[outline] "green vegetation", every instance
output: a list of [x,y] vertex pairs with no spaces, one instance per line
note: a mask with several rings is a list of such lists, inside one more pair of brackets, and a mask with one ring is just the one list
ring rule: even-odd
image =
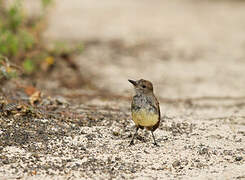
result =
[[34,44],[34,38],[31,33],[28,32],[26,28],[24,28],[24,17],[22,11],[21,13],[21,8],[20,1],[16,1],[11,7],[7,8],[8,7],[4,7],[3,0],[0,0],[0,6],[2,7],[0,10],[0,15],[1,13],[0,20],[0,54],[1,54],[10,58],[18,56],[20,52],[26,51],[31,48]]
[[[39,39],[37,35],[42,32],[38,29],[38,24],[42,22],[44,16],[39,18],[38,20],[33,20],[25,16],[21,0],[17,0],[13,3],[7,6],[5,0],[0,0],[0,53],[1,61],[0,65],[1,71],[0,70],[1,75],[0,77],[13,77],[8,75],[16,72],[9,67],[11,63],[17,64],[22,67],[24,73],[29,73],[33,72],[35,63],[33,61],[39,56],[39,52],[37,53],[31,53],[38,50],[40,51],[40,46],[38,45]],[[42,0],[43,7],[46,7],[50,4],[51,0]],[[46,8],[42,8],[43,12]]]
[[47,15],[47,9],[52,2],[52,0],[40,0],[42,6],[41,9],[40,16],[35,18],[26,16],[23,6],[23,0],[16,0],[11,4],[6,5],[6,0],[0,0],[0,82],[3,78],[8,79],[12,77],[16,77],[17,73],[15,72],[20,72],[27,75],[34,74],[41,71],[46,71],[50,66],[54,64],[56,57],[82,51],[83,47],[82,44],[74,47],[70,47],[65,43],[55,43],[53,48],[49,49],[42,43],[41,35],[45,26],[45,19]]

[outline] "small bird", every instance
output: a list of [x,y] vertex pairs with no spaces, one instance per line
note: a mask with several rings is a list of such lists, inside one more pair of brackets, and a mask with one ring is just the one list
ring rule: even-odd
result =
[[134,139],[137,134],[139,128],[143,129],[145,128],[151,132],[153,139],[154,143],[153,144],[157,146],[159,146],[158,145],[155,140],[154,134],[153,133],[159,126],[161,117],[160,112],[159,103],[155,96],[153,92],[153,86],[151,82],[143,79],[141,79],[137,81],[131,80],[127,80],[134,85],[134,87],[136,95],[134,95],[132,100],[131,107],[132,119],[134,122],[136,126],[136,131],[134,134],[130,143],[130,145],[134,145]]

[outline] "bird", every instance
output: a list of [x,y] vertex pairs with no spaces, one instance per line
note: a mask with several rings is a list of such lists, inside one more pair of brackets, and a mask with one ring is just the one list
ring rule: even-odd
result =
[[135,94],[132,99],[131,105],[131,109],[132,119],[133,120],[135,124],[136,130],[129,145],[134,145],[134,139],[139,129],[143,129],[145,128],[151,132],[153,139],[153,144],[157,146],[159,146],[156,142],[153,132],[159,127],[161,116],[160,110],[159,103],[153,92],[153,85],[150,81],[142,79],[138,80],[129,80],[131,79],[127,80],[134,86]]

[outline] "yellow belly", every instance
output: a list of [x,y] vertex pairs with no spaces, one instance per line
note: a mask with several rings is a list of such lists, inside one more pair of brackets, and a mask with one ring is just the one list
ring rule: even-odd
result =
[[132,118],[136,125],[138,125],[146,127],[154,126],[158,121],[158,114],[155,114],[151,112],[146,112],[148,111],[140,110],[142,111],[132,112]]

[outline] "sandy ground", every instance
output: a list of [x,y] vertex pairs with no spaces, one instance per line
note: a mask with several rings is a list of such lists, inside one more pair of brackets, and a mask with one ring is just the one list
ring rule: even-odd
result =
[[[150,1],[144,0],[106,1],[84,0],[59,0],[51,13],[47,30],[44,35],[44,39],[75,42],[84,42],[85,46],[84,52],[75,59],[83,75],[90,79],[107,92],[107,96],[97,96],[91,91],[82,89],[78,91],[68,90],[57,90],[56,95],[67,97],[68,105],[64,102],[59,103],[53,113],[68,111],[72,116],[53,116],[42,118],[38,116],[32,119],[28,119],[21,125],[19,121],[24,121],[22,117],[1,115],[1,144],[0,179],[20,178],[27,179],[175,179],[245,179],[245,90],[245,32],[245,18],[244,3],[240,1],[196,1],[178,0],[170,1],[164,0]],[[128,78],[136,79],[143,78],[151,80],[154,84],[155,92],[160,101],[162,118],[161,124],[155,135],[160,147],[154,147],[150,134],[146,131],[140,131],[135,146],[127,147],[134,131],[134,126],[130,116],[130,102],[129,98],[134,93],[131,85],[127,82]],[[71,98],[71,94],[77,94],[76,98]],[[90,98],[83,97],[90,93]],[[10,127],[16,127],[10,130],[6,130]],[[52,106],[46,102],[47,107]]]

